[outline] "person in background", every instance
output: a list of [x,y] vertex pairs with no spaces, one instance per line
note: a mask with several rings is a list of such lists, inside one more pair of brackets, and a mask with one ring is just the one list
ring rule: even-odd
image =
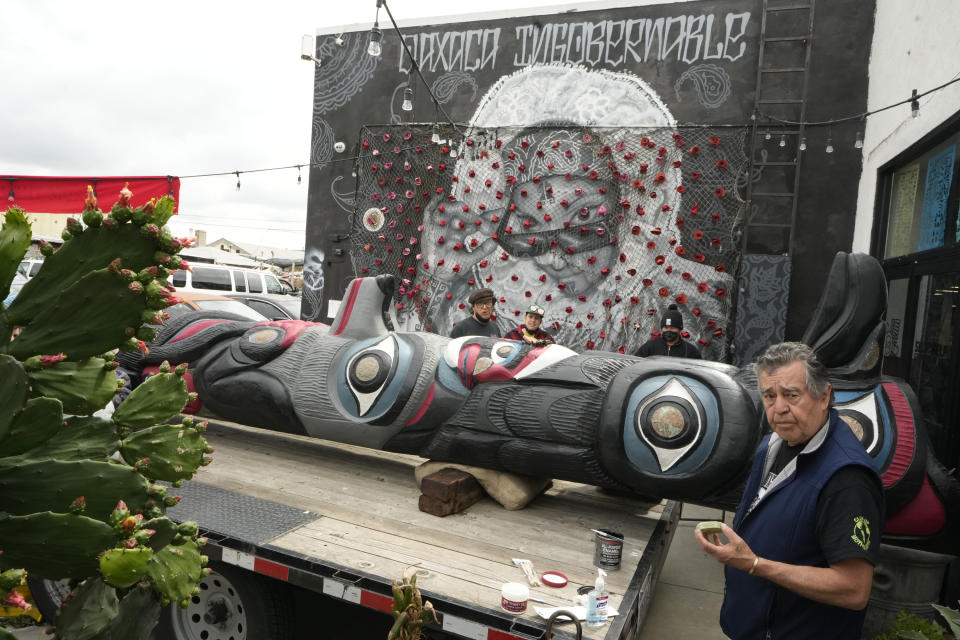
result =
[[722,631],[734,640],[759,638],[796,639],[860,639],[883,525],[883,496],[880,478],[862,444],[832,406],[833,391],[825,368],[809,345],[788,341],[768,347],[754,363],[765,414],[773,433],[761,440],[732,528],[724,523],[720,529],[726,543],[714,532],[709,539],[696,529],[694,535],[701,547],[725,566],[725,595],[720,616]]
[[660,337],[653,337],[641,346],[635,355],[642,357],[653,356],[662,356],[681,357],[695,359],[701,359],[701,355],[697,347],[681,338],[681,333],[683,326],[683,318],[676,304],[671,304],[661,318]]
[[526,342],[535,346],[542,346],[555,343],[550,334],[540,328],[545,311],[542,307],[534,304],[528,307],[525,314],[523,323],[506,334],[503,338],[511,340],[521,340]]
[[495,301],[495,297],[492,290],[488,288],[481,288],[472,292],[468,299],[471,309],[471,316],[457,323],[451,332],[450,337],[455,338],[472,335],[476,336],[501,337],[501,333],[495,322],[491,320],[493,313]]

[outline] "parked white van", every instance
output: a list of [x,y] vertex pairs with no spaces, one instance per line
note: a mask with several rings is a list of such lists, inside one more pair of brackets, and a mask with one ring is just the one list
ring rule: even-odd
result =
[[190,291],[211,291],[219,293],[262,293],[279,295],[284,294],[285,290],[276,276],[269,272],[218,265],[192,263],[191,267],[192,271],[178,270],[171,274],[170,280],[172,285],[179,290]]

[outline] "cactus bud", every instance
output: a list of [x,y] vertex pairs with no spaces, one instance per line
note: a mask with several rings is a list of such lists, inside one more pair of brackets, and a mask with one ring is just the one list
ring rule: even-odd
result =
[[156,276],[158,280],[164,281],[168,278],[170,274],[170,270],[163,266],[155,266],[156,272]]
[[181,257],[177,255],[170,256],[169,265],[164,265],[173,270],[182,269],[189,270],[189,266]]
[[107,268],[113,272],[117,272],[121,269],[122,265],[122,259],[118,257],[111,261]]
[[206,537],[199,537],[196,539],[196,543],[199,549],[205,546],[208,542],[208,538]]
[[66,221],[66,228],[73,236],[77,236],[83,234],[83,228],[78,219],[72,217],[68,217]]
[[121,269],[119,273],[126,282],[133,283],[136,279],[136,274],[132,270],[126,269]]
[[182,535],[191,538],[196,536],[198,532],[198,524],[193,521],[186,521],[178,525],[177,531]]
[[160,233],[160,228],[155,224],[146,224],[141,227],[141,234],[151,238],[155,238],[159,237]]
[[203,456],[200,462],[201,467],[202,466],[207,466],[213,462],[213,461],[212,457],[208,456]]
[[137,350],[138,350],[144,355],[148,354],[149,353],[149,349],[148,348],[143,340],[137,340]]
[[90,227],[99,227],[103,221],[104,215],[98,210],[91,211],[89,210],[85,210],[82,214],[83,223]]
[[169,362],[170,361],[164,360],[159,366],[158,368],[161,373],[169,373],[171,369],[171,366]]
[[64,229],[61,233],[61,237],[64,242],[71,240],[73,236],[68,230]]
[[157,331],[150,327],[140,327],[136,333],[136,337],[141,340],[148,342],[155,340],[157,335]]
[[160,297],[161,293],[165,290],[163,285],[157,281],[152,279],[148,281],[145,287],[146,294],[150,297]]
[[[119,367],[119,363],[115,361],[111,360],[111,361],[104,362],[103,369],[106,371],[114,371]],[[122,386],[123,382],[118,379]]]
[[132,538],[128,539],[123,542],[123,546],[128,549],[132,549],[136,547],[138,544],[137,540],[135,538]]
[[107,362],[109,362],[115,360],[115,354],[113,351],[109,351],[97,357]]
[[186,363],[182,363],[175,368],[174,372],[178,377],[182,377],[187,373],[188,367]]
[[213,453],[215,450],[213,447],[208,444],[204,446],[204,453],[209,454]]
[[154,261],[163,266],[168,267],[171,259],[171,256],[167,253],[160,251],[154,252]]
[[143,285],[139,282],[135,281],[128,284],[128,289],[135,294],[143,294]]
[[40,250],[41,254],[45,257],[49,257],[54,254],[55,248],[49,243],[45,241],[41,241],[40,246]]
[[162,312],[158,310],[145,310],[141,315],[141,322],[148,324],[152,324],[157,325],[162,324],[163,320],[164,320]]
[[208,423],[207,421],[203,421],[196,425],[197,432],[202,434],[205,433],[208,427]]
[[209,557],[205,555],[201,555],[200,557],[200,561],[201,567],[205,567],[208,565],[209,561]]
[[129,206],[121,206],[119,202],[112,207],[110,217],[119,225],[123,224],[130,220],[133,213]]
[[[164,505],[169,508],[174,506],[179,503],[181,499],[181,495],[168,495],[163,498]],[[182,486],[182,480],[181,483]]]
[[173,306],[182,302],[178,297],[170,296],[164,300],[165,306],[168,307]]
[[69,512],[76,515],[80,514],[84,512],[86,507],[86,500],[84,496],[78,496],[69,506]]
[[191,428],[196,424],[196,420],[194,418],[187,416],[182,419],[181,425],[186,428]]
[[147,529],[141,529],[134,534],[134,539],[137,544],[142,545],[146,545],[150,538],[155,534],[155,530]]
[[164,485],[151,485],[148,490],[148,494],[153,497],[160,498],[166,495],[167,489]]

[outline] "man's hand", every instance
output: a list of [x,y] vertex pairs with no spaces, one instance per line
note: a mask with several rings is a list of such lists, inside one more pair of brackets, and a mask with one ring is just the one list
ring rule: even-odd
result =
[[724,544],[717,533],[709,540],[697,529],[694,534],[697,541],[706,552],[723,564],[748,572],[752,570],[754,576],[766,579],[803,597],[826,604],[856,610],[863,609],[867,604],[872,586],[873,566],[864,558],[845,558],[827,567],[802,566],[779,562],[757,556],[740,536],[729,525],[723,524],[720,532],[728,540]]
[[757,556],[753,552],[744,540],[737,535],[731,527],[724,523],[721,528],[721,532],[728,542],[721,542],[719,534],[714,534],[711,541],[698,530],[694,531],[696,540],[705,551],[719,562],[744,571],[750,571]]

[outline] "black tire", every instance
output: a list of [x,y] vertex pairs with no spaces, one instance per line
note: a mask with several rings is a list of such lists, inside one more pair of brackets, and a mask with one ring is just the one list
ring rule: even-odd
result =
[[293,617],[292,603],[285,584],[223,563],[211,563],[212,573],[200,581],[200,594],[192,598],[189,606],[184,610],[175,602],[162,609],[154,635],[154,640],[287,640],[291,638],[289,624]]

